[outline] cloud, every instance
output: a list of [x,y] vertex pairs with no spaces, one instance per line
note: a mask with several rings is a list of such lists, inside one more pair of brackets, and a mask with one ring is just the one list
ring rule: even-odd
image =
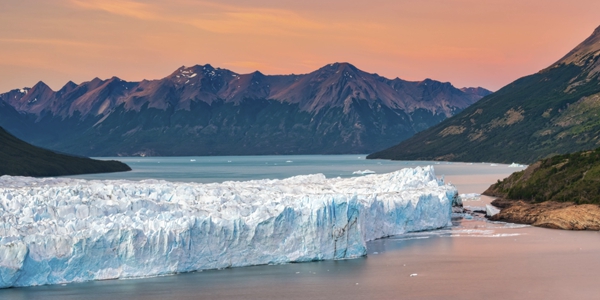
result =
[[98,10],[113,14],[136,18],[146,20],[154,20],[161,19],[160,15],[156,13],[151,5],[133,1],[121,0],[117,1],[111,0],[93,0],[89,1],[71,0],[72,3],[81,8],[92,10]]
[[191,26],[205,31],[222,34],[284,35],[299,35],[326,29],[331,25],[310,19],[290,10],[269,8],[258,8],[229,5],[205,1],[176,1],[180,10],[174,11],[172,7],[158,3],[152,4],[133,1],[97,0],[88,1],[76,0],[70,0],[73,4],[82,9],[101,11],[115,15],[123,16],[141,20],[175,23]]

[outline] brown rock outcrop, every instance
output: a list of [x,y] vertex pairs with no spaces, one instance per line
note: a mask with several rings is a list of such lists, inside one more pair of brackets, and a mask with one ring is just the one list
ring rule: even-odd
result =
[[541,203],[531,203],[523,201],[515,201],[500,199],[492,201],[492,205],[502,208],[501,212],[489,218],[490,220],[532,225],[534,226],[558,229],[573,230],[600,230],[600,206],[591,204],[576,205],[570,202],[559,202],[549,201]]

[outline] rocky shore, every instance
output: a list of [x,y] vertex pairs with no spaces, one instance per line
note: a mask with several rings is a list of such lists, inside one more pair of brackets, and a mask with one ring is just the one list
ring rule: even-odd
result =
[[516,201],[512,200],[496,199],[491,204],[501,209],[499,213],[494,215],[489,218],[490,220],[532,225],[540,227],[569,230],[600,230],[600,206],[593,204],[585,204],[577,205],[571,202],[560,202],[550,201],[539,203],[533,203],[520,200]]
[[490,186],[483,194],[489,196],[499,198],[491,203],[502,211],[493,215],[492,220],[526,224],[543,227],[574,230],[600,230],[600,148],[594,150],[558,155],[538,161],[522,171],[514,173],[508,177]]

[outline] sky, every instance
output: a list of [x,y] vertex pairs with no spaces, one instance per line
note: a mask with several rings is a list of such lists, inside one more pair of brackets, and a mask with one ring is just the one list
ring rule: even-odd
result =
[[207,64],[241,73],[248,73],[258,70],[266,74],[306,74],[332,62],[349,62],[364,71],[386,77],[417,81],[427,78],[451,83],[457,87],[478,86],[496,90],[520,77],[537,72],[558,60],[600,26],[600,0],[371,0],[367,1],[345,0],[163,0],[1,0],[0,5],[0,93],[23,87],[30,87],[42,80],[56,91],[70,80],[79,83],[98,77],[104,80],[113,76],[130,81],[164,78],[181,66]]

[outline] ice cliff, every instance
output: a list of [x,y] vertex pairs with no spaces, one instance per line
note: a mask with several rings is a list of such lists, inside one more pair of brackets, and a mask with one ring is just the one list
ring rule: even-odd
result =
[[400,170],[393,173],[344,179],[338,178],[327,179],[322,174],[293,177],[282,180],[261,180],[212,184],[180,183],[152,180],[140,181],[91,181],[59,178],[0,177],[0,287],[24,286],[118,278],[139,277],[207,269],[316,260],[353,258],[366,255],[366,241],[406,232],[433,229],[450,225],[451,205],[457,194],[456,188],[436,179],[433,167]]

